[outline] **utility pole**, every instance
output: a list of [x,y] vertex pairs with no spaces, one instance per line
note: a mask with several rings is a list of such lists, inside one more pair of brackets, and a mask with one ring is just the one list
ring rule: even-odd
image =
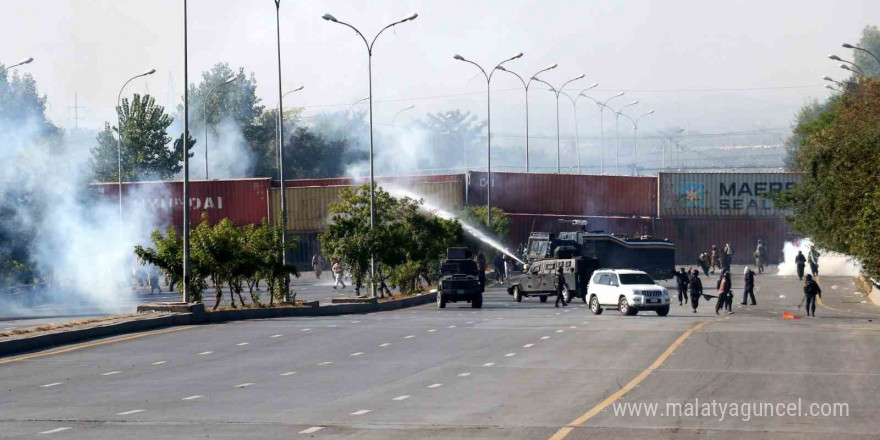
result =
[[86,107],[78,106],[78,96],[79,95],[75,94],[75,101],[74,106],[68,106],[69,111],[71,108],[74,112],[74,116],[75,130],[79,129],[78,128],[78,122],[79,118],[78,115],[78,111],[81,107],[83,109]]

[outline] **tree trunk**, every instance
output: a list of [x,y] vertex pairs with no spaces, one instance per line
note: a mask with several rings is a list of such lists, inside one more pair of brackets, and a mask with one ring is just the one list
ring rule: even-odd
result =
[[249,280],[246,281],[248,288],[250,297],[251,297],[253,304],[257,305],[259,308],[261,305],[254,295],[254,290],[253,288],[255,283],[253,283]]
[[244,307],[246,303],[245,302],[241,294],[242,290],[240,283],[241,282],[234,282],[230,280],[228,283],[230,290],[232,296],[232,292],[233,292],[238,295],[239,301],[240,299],[240,304]]
[[222,298],[222,284],[218,282],[214,276],[211,277],[215,290],[215,303],[212,309],[214,312],[218,309],[220,302]]

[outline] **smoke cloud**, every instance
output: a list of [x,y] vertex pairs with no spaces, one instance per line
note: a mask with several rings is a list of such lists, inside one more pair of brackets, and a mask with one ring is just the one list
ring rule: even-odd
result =
[[[841,254],[833,252],[822,252],[820,249],[819,266],[819,275],[842,276],[858,276],[861,270],[859,263],[851,257]],[[804,256],[808,257],[809,251],[813,248],[813,243],[808,239],[801,239],[796,244],[793,242],[786,242],[783,249],[784,257],[784,262],[778,266],[778,274],[784,276],[796,276],[796,268],[795,259],[799,250],[803,252]],[[808,263],[805,269],[805,273],[811,273]]]

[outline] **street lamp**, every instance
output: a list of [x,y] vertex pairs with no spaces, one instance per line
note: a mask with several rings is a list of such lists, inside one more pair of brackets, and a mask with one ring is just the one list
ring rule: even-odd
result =
[[32,63],[33,59],[34,58],[30,57],[10,66],[6,67],[1,70],[0,69],[0,73],[4,73],[10,69],[27,64]]
[[864,48],[857,46],[852,45],[847,43],[842,43],[841,47],[849,49],[857,50],[862,51],[870,55],[876,61],[880,64],[880,58],[872,52]]
[[605,174],[604,167],[604,110],[607,106],[607,103],[614,99],[618,97],[624,96],[625,92],[619,92],[619,93],[607,99],[603,102],[592,100],[600,107],[600,174]]
[[[325,14],[321,17],[330,22],[336,23],[348,27],[361,37],[366,47],[368,55],[369,108],[370,138],[370,228],[372,229],[375,224],[374,187],[375,189],[374,172],[374,149],[373,126],[372,73],[372,64],[373,46],[380,35],[386,30],[399,24],[414,20],[418,17],[418,14],[414,13],[409,16],[388,25],[381,29],[373,38],[371,42],[355,27],[345,22],[340,21],[330,14]],[[371,296],[376,297],[375,286],[375,255],[371,255]]]
[[[658,131],[656,132],[659,134],[665,139],[670,141],[670,142],[674,143],[674,138],[686,130],[682,128],[671,134],[669,134]],[[662,155],[661,170],[666,169],[666,148],[664,143],[661,147],[661,151]]]
[[363,98],[356,101],[352,103],[349,109],[350,112],[357,104],[366,101],[370,99],[369,95],[368,97]]
[[576,133],[576,150],[577,154],[578,170],[578,174],[582,174],[581,165],[581,154],[580,150],[578,121],[577,110],[577,102],[581,96],[593,100],[588,96],[583,94],[584,92],[592,89],[598,86],[598,83],[595,83],[583,90],[574,98],[566,93],[562,92],[561,94],[567,97],[573,105],[574,116]]
[[[132,81],[138,78],[150,75],[156,72],[155,68],[135,76],[126,81],[120,89],[117,100],[117,124],[118,130],[117,145],[118,179],[118,206],[120,226],[120,236],[122,233],[123,217],[123,204],[122,181],[121,154],[121,141],[123,134],[123,129],[121,125],[121,95],[125,87]],[[25,61],[30,63],[31,58]]]
[[526,172],[529,173],[529,116],[528,95],[528,91],[531,81],[539,74],[548,70],[555,69],[558,65],[554,63],[530,76],[528,83],[519,75],[512,71],[506,69],[502,66],[498,65],[497,69],[515,75],[523,84],[525,92],[526,116],[526,168]]
[[616,158],[615,171],[617,175],[620,175],[619,163],[620,157],[620,148],[619,125],[619,120],[620,112],[624,109],[638,104],[640,102],[637,100],[630,103],[619,108],[615,113],[616,137]]
[[634,142],[633,151],[633,176],[637,176],[637,136],[638,124],[641,119],[646,116],[654,114],[655,110],[653,109],[645,113],[634,119],[628,115],[618,112],[620,115],[625,117],[630,120],[633,125],[633,138]]
[[841,90],[829,84],[826,84],[825,87],[827,89],[835,91],[839,91]]
[[457,54],[454,55],[454,59],[460,61],[472,64],[478,68],[484,76],[487,82],[487,226],[491,227],[491,187],[492,185],[491,174],[491,92],[490,87],[491,79],[497,69],[507,62],[523,57],[523,53],[519,52],[513,56],[500,62],[487,74],[485,70],[478,64],[463,57]]
[[189,178],[189,154],[188,149],[189,129],[189,119],[188,92],[189,88],[188,75],[188,30],[187,7],[187,0],[183,0],[183,17],[184,21],[183,25],[184,61],[183,65],[184,69],[184,100],[183,104],[184,128],[182,143],[183,165],[183,186],[182,190],[183,196],[183,235],[182,239],[183,243],[183,301],[188,304],[191,299],[191,292],[189,286],[191,266],[190,265],[190,203]]
[[556,97],[556,109],[557,141],[557,174],[561,173],[560,152],[560,135],[559,112],[559,98],[560,94],[566,85],[574,81],[584,78],[586,74],[582,74],[565,82],[557,89],[547,82],[536,77],[531,78],[544,84],[550,87],[550,91],[554,93]]
[[826,81],[832,82],[841,86],[843,85],[843,83],[835,80],[832,78],[828,76],[826,76],[822,78]]
[[[831,54],[827,57],[832,60],[841,62],[846,64],[842,64],[839,65],[840,68],[850,71],[857,74],[866,75],[859,66],[853,62],[843,59],[838,56],[834,54]],[[851,65],[855,68],[858,72],[846,65],[847,64]]]
[[[280,173],[280,166],[281,161],[280,154],[281,156],[280,141],[281,135],[280,128],[283,123],[283,109],[280,108],[281,101],[280,99],[276,106],[276,168],[279,169],[279,175]],[[281,97],[282,98],[290,94],[304,89],[304,85],[300,85],[300,86],[292,90],[290,90],[282,94]]]
[[394,126],[396,118],[403,112],[413,109],[416,106],[414,105],[410,105],[402,109],[395,113],[394,117],[393,117],[391,122],[392,126]]
[[238,77],[234,76],[221,83],[216,85],[208,91],[204,98],[203,107],[203,111],[205,127],[205,169],[206,173],[205,180],[209,180],[208,167],[208,130],[207,107],[208,100],[211,94],[218,88],[229,84],[235,81]]

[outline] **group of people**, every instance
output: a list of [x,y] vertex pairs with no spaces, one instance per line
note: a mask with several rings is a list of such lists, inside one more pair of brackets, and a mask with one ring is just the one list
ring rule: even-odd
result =
[[[154,265],[150,264],[145,266],[138,263],[136,263],[133,273],[134,277],[140,287],[150,287],[150,292],[151,294],[155,292],[161,293],[162,291],[159,282],[159,269]],[[173,286],[172,284],[171,290],[173,290]]]
[[720,270],[722,272],[730,272],[730,267],[734,252],[730,243],[727,243],[719,253],[716,245],[712,245],[711,253],[703,252],[698,256],[698,265],[703,271],[707,278],[710,274],[714,274],[716,269]]
[[[716,284],[717,295],[705,294],[703,288],[699,270],[687,271],[682,267],[679,271],[674,273],[677,282],[679,305],[687,305],[689,300],[694,313],[696,313],[701,296],[707,299],[717,298],[715,313],[719,315],[722,308],[732,315],[732,306],[734,295],[732,289],[732,279],[730,271],[726,270],[722,272]],[[749,299],[752,305],[757,305],[754,293],[755,281],[755,273],[748,265],[744,271],[744,287],[741,305],[748,305]]]
[[[331,258],[330,263],[331,269],[334,279],[333,289],[341,288],[345,290],[346,286],[344,282],[344,269],[341,260],[335,258]],[[311,263],[317,280],[321,278],[324,268],[327,262],[321,254],[318,253],[313,255]]]
[[804,256],[802,251],[799,250],[797,256],[795,257],[795,261],[797,269],[797,273],[799,280],[803,280],[805,267],[806,263],[809,263],[812,276],[811,278],[819,276],[819,268],[818,261],[820,254],[815,248],[811,248],[808,253],[808,257]]
[[514,266],[514,259],[507,255],[502,253],[498,253],[493,261],[495,280],[498,283],[502,283],[505,279],[509,280]]

